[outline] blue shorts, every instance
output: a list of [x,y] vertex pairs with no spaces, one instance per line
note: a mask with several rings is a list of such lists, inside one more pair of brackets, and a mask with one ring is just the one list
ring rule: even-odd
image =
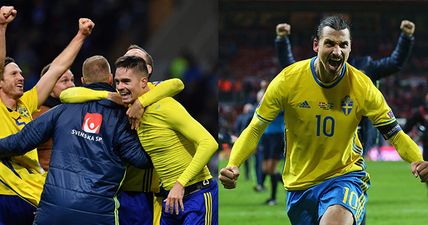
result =
[[153,225],[153,207],[154,203],[153,198],[153,192],[124,192],[119,193],[119,201],[120,205],[119,210],[119,221],[121,225]]
[[370,179],[368,173],[364,171],[357,171],[329,179],[321,183],[306,190],[298,191],[287,191],[287,213],[291,223],[294,225],[318,225],[321,218],[329,206],[336,205],[340,205],[346,208],[353,214],[354,220],[354,224],[359,225],[362,221],[366,212],[367,194],[367,190],[370,185]]
[[161,225],[218,225],[218,186],[216,181],[214,179],[208,187],[195,192],[188,195],[183,198],[184,208],[184,212],[180,212],[179,215],[167,213],[165,213],[165,201],[162,202],[162,208]]
[[0,195],[0,225],[32,225],[34,218],[36,209],[34,206],[17,196],[9,195]]

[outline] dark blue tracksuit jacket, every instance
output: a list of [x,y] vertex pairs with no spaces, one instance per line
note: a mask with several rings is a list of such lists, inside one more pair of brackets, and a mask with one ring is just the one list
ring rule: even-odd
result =
[[[150,159],[141,146],[137,134],[131,130],[125,113],[125,109],[108,100],[102,100],[79,104],[63,104],[55,107],[25,126],[21,132],[0,140],[0,157],[22,154],[36,147],[49,138],[53,137],[53,149],[49,169],[40,202],[36,214],[34,224],[41,225],[90,225],[115,224],[118,203],[115,199],[121,183],[125,175],[126,163],[142,168],[147,168],[152,166]],[[94,89],[102,89],[114,91],[108,84],[98,83],[87,86]]]
[[[414,40],[414,36],[409,37],[401,33],[397,44],[394,50],[390,56],[376,60],[369,56],[355,57],[349,57],[349,63],[358,69],[362,71],[374,82],[382,78],[390,75],[401,70],[404,64],[410,56],[411,51],[413,47]],[[295,60],[291,51],[291,45],[288,37],[283,38],[279,38],[275,39],[275,45],[281,67],[284,68],[294,63]]]

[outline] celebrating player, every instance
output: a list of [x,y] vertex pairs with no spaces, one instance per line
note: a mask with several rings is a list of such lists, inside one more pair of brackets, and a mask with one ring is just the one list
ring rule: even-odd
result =
[[[24,93],[23,89],[24,81],[20,67],[10,58],[5,58],[6,53],[5,46],[5,33],[7,24],[15,18],[17,11],[12,7],[7,7],[3,6],[0,10],[0,59],[1,63],[0,70],[0,95],[1,101],[0,106],[0,110],[2,121],[0,132],[0,137],[4,137],[18,132],[28,123],[32,120],[31,114],[35,112],[40,105],[46,100],[59,77],[70,67],[85,40],[90,34],[95,24],[89,19],[83,18],[79,19],[79,30],[75,36],[61,54],[58,55],[51,64],[50,68],[32,89]],[[45,177],[38,161],[37,151],[35,149],[22,156],[6,158],[0,164],[0,179],[2,184],[0,186],[0,224],[32,224],[34,216],[35,207],[39,203]],[[9,206],[14,204],[14,208]]]
[[[38,117],[52,108],[61,103],[59,97],[62,91],[68,88],[75,86],[74,81],[74,75],[69,68],[64,74],[62,74],[56,83],[52,91],[46,100],[43,104],[38,111],[33,114],[33,119]],[[52,148],[52,141],[50,138],[49,140],[37,147],[38,158],[41,166],[45,171],[48,171],[49,164],[51,156]],[[50,64],[49,64],[43,68],[41,72],[41,77],[49,70]]]
[[[151,158],[155,169],[165,190],[161,191],[163,198],[163,211],[160,224],[218,224],[217,182],[212,177],[206,165],[211,157],[217,149],[218,145],[215,140],[204,127],[191,117],[185,109],[176,101],[172,98],[165,98],[150,106],[146,106],[138,131],[140,142]],[[124,104],[131,104],[148,93],[150,88],[147,84],[148,74],[144,61],[141,57],[133,56],[122,56],[116,62],[115,84]]]
[[[158,174],[151,168],[143,169],[128,165],[127,172],[119,196],[120,207],[119,210],[119,220],[120,224],[159,225],[162,209],[162,204],[159,198],[154,199],[154,193],[160,191]],[[156,84],[151,82],[146,83],[151,90],[144,95],[137,98],[138,100],[129,105],[127,113],[128,117],[133,128],[138,128],[145,107],[153,103],[166,96],[173,96],[184,89],[184,83],[178,79],[169,79]],[[80,87],[76,88],[71,88],[62,92],[60,97],[62,102],[71,103],[77,103],[92,100],[100,100],[104,98],[115,99],[117,94],[116,92],[96,91]],[[149,79],[153,71],[153,59],[145,50],[137,45],[131,45],[127,50],[126,55],[134,56],[142,58],[146,63]],[[86,72],[96,71],[99,69],[87,67]]]
[[270,84],[250,124],[238,139],[233,147],[228,165],[221,170],[220,178],[225,188],[235,188],[239,173],[239,166],[253,151],[264,130],[280,111],[284,110],[284,118],[287,125],[286,137],[287,141],[286,160],[283,175],[284,184],[287,191],[287,212],[292,225],[360,224],[364,216],[370,179],[365,169],[366,165],[362,156],[362,146],[356,134],[358,124],[363,116],[367,116],[387,140],[391,142],[404,160],[412,163],[412,173],[418,173],[415,166],[423,160],[418,146],[401,129],[382,95],[369,78],[347,62],[351,49],[351,37],[349,25],[342,19],[334,16],[325,18],[319,25],[313,43],[313,50],[317,53],[316,57],[298,62],[284,69]]
[[[118,220],[117,209],[117,194],[126,171],[126,162],[142,168],[147,168],[152,166],[150,159],[141,147],[136,134],[131,128],[125,114],[125,109],[108,100],[86,102],[82,104],[62,104],[48,111],[30,123],[21,131],[16,134],[0,140],[0,156],[8,156],[22,154],[38,145],[49,137],[53,137],[53,152],[49,170],[40,203],[37,210],[34,224],[56,224],[69,225],[92,224],[117,224]],[[113,80],[107,60],[101,56],[93,56],[84,61],[83,77],[85,86],[92,89],[114,91],[111,85]],[[88,73],[85,68],[97,68],[96,72]]]

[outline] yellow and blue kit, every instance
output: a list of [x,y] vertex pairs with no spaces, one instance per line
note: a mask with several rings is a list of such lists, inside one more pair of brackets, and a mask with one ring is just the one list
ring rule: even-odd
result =
[[[284,110],[284,118],[286,125],[286,162],[283,173],[284,187],[291,192],[305,191],[330,179],[361,171],[365,171],[365,164],[362,154],[362,147],[356,133],[358,124],[363,116],[368,117],[381,132],[395,147],[402,158],[409,162],[422,160],[419,148],[400,128],[390,108],[385,101],[382,95],[367,76],[347,63],[338,79],[330,83],[323,83],[317,78],[314,64],[317,57],[295,63],[286,68],[275,77],[269,86],[251,122],[238,139],[232,149],[229,166],[240,166],[243,161],[249,157],[255,148],[264,130],[280,111]],[[353,176],[363,181],[361,187],[363,195],[369,184],[369,178],[365,174]]]
[[211,179],[212,177],[207,167],[208,161],[218,148],[218,145],[215,140],[204,127],[193,118],[189,114],[182,105],[172,98],[168,97],[161,100],[147,107],[143,117],[142,117],[138,131],[139,138],[142,145],[152,160],[154,167],[160,178],[162,185],[166,190],[170,190],[177,181],[185,187],[184,208],[186,210],[178,215],[173,215],[166,213],[162,213],[161,224],[195,224],[196,221],[201,221],[196,224],[217,224],[218,207],[217,192],[217,183]]
[[[17,223],[21,220],[28,220],[31,222],[34,217],[33,213],[39,203],[45,179],[44,172],[40,166],[38,160],[37,150],[35,148],[24,155],[6,158],[2,159],[0,165],[0,195],[1,197],[0,204],[4,206],[0,212],[0,223],[10,217],[14,217],[13,221]],[[12,110],[7,108],[4,103],[0,101],[0,113],[1,121],[0,138],[2,138],[17,133],[25,127],[32,119],[32,114],[38,109],[38,95],[36,87],[24,93],[25,94],[18,100],[16,110]],[[8,198],[17,203],[14,204],[21,204],[22,209],[15,209],[12,207],[5,207],[10,204]],[[12,211],[15,210],[20,210],[18,219]],[[28,203],[18,203],[24,199]],[[12,196],[20,196],[21,200]],[[21,212],[28,211],[28,215]],[[25,206],[29,203],[33,206]]]

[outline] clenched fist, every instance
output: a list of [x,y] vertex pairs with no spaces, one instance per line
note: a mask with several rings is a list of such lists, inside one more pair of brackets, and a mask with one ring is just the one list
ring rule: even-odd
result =
[[428,161],[418,161],[420,162],[415,162],[411,163],[411,166],[412,172],[415,176],[419,177],[421,182],[428,182]]
[[95,25],[90,19],[86,18],[80,18],[79,21],[79,31],[82,35],[87,36],[89,36],[91,33]]
[[219,179],[223,185],[225,189],[232,189],[236,187],[236,183],[239,176],[240,175],[239,168],[235,166],[227,166],[229,167],[222,168],[220,171]]
[[16,16],[17,12],[17,10],[15,10],[13,6],[2,6],[0,9],[0,25],[6,25],[12,21]]
[[405,35],[409,37],[411,37],[413,34],[415,30],[415,24],[412,22],[408,20],[403,20],[401,23],[400,28]]
[[291,31],[291,26],[289,24],[285,23],[281,23],[276,26],[276,32],[277,36],[282,37],[284,37],[290,35]]

